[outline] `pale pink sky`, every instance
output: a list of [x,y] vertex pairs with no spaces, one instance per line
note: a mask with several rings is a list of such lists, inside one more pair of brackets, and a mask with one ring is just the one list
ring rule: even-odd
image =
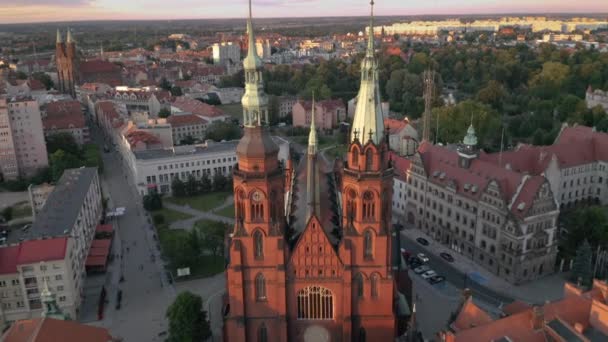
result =
[[[246,16],[247,0],[0,0],[0,23],[90,20],[117,19],[188,19],[211,18],[231,18]],[[608,13],[608,0],[581,0],[577,1],[555,0],[468,0],[464,1],[448,0],[376,0],[376,12],[380,15],[452,14],[537,13]],[[369,1],[365,0],[253,0],[254,16],[265,17],[355,16],[369,14]]]

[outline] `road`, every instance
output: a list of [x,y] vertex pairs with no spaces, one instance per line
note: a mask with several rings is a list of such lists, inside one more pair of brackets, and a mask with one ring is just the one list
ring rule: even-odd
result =
[[491,303],[497,306],[503,303],[510,303],[515,299],[497,292],[474,281],[464,273],[457,269],[448,262],[430,253],[421,245],[404,234],[401,234],[401,246],[407,250],[412,251],[412,255],[420,253],[425,253],[429,258],[428,265],[439,274],[445,276],[448,281],[458,289],[469,288],[473,291],[474,296],[479,298],[486,302]]

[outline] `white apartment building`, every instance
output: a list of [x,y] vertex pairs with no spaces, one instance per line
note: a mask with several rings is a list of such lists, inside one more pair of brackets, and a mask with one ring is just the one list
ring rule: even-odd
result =
[[[211,180],[217,172],[229,177],[232,172],[234,166],[238,161],[236,153],[237,140],[216,143],[210,141],[202,145],[193,145],[177,146],[171,149],[159,149],[133,152],[134,158],[130,168],[139,193],[143,196],[154,190],[164,194],[171,194],[171,181],[176,177],[185,182],[192,174],[196,179],[200,179],[205,173]],[[289,142],[279,137],[273,137],[279,148],[279,160],[286,163],[289,158]]]
[[102,215],[102,208],[100,183],[96,168],[67,169],[62,176],[29,230],[24,232],[14,232],[9,237],[9,246],[0,248],[0,298],[3,320],[8,323],[20,319],[39,317],[42,312],[42,306],[40,295],[45,282],[57,297],[59,307],[73,319],[77,319],[83,294],[83,283],[86,276],[85,265],[91,243],[94,238],[95,229]]
[[6,179],[12,180],[22,177],[30,177],[34,175],[41,169],[48,166],[48,159],[40,111],[37,101],[27,97],[14,97],[8,99],[4,98],[0,98],[0,175]]
[[221,43],[217,43],[212,46],[213,60],[215,65],[220,65],[225,66],[227,62],[236,63],[240,62],[241,54],[241,50],[240,45],[232,42],[223,42]]
[[256,43],[256,49],[258,56],[262,59],[266,59],[270,58],[271,54],[271,48],[270,41],[267,39],[258,39]]
[[179,145],[181,141],[189,137],[195,140],[202,141],[205,137],[206,130],[208,126],[208,121],[194,114],[181,113],[177,113],[168,117],[167,121],[171,126],[172,130],[173,142],[174,145]]
[[477,140],[471,127],[464,142],[457,151],[423,142],[415,155],[410,159],[394,156],[395,177],[393,203],[394,219],[408,226],[419,229],[446,247],[464,255],[491,272],[513,284],[523,283],[552,273],[557,252],[557,240],[556,227],[559,210],[549,182],[543,176],[533,176],[500,167],[492,162],[483,160],[475,147]]

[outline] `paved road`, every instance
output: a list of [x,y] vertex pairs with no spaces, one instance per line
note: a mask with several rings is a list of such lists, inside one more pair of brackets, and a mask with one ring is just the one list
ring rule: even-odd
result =
[[29,196],[27,191],[23,192],[0,192],[0,210],[13,205],[20,202],[27,201],[29,200]]

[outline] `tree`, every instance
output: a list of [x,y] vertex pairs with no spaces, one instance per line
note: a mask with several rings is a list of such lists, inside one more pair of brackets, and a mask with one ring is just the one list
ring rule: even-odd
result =
[[33,74],[32,73],[32,78],[33,78],[41,82],[45,86],[47,90],[49,90],[54,87],[54,83],[49,75],[43,72],[37,72]]
[[80,147],[76,142],[72,134],[68,133],[58,133],[48,136],[46,139],[47,151],[50,155],[58,150],[62,150],[66,152],[76,156],[80,154]]
[[16,74],[16,78],[20,80],[26,80],[28,77],[26,73],[22,71],[18,71]]
[[13,208],[11,207],[5,207],[0,214],[7,222],[11,220],[13,217]]
[[484,88],[480,89],[477,94],[477,98],[479,101],[490,105],[494,108],[498,110],[502,108],[503,99],[506,94],[504,88],[502,84],[494,80],[490,80]]
[[97,167],[99,170],[99,172],[103,172],[103,161],[98,145],[94,144],[87,144],[83,147],[82,154],[83,162],[86,167]]
[[172,85],[167,79],[163,77],[160,82],[159,87],[165,90],[170,91],[172,89]]
[[206,225],[197,225],[196,230],[199,234],[203,236],[202,243],[202,248],[207,251],[211,251],[214,256],[223,256],[224,240],[225,234],[229,227],[224,223],[216,221],[203,221]]
[[591,241],[592,248],[596,248],[599,244],[603,246],[608,244],[608,216],[604,208],[600,206],[590,206],[592,207],[576,208],[575,210],[567,211],[562,214],[564,225],[568,233],[563,239],[561,248],[566,255],[574,255],[578,247],[586,240]]
[[232,123],[220,121],[217,121],[210,124],[206,131],[206,139],[210,139],[215,141],[230,140],[238,139],[241,135],[241,131],[238,125]]
[[55,182],[59,180],[65,170],[67,169],[80,167],[81,163],[79,159],[75,156],[60,149],[50,155],[50,164],[52,179]]
[[174,301],[169,307],[166,314],[169,324],[169,333],[168,342],[186,342],[203,341],[211,337],[212,334],[209,322],[207,318],[207,312],[203,310],[203,301],[201,297],[190,292],[186,291],[179,294]]
[[175,177],[172,181],[171,185],[173,196],[178,197],[184,197],[186,194],[186,190],[184,182],[179,179],[179,177]]
[[161,108],[158,114],[159,118],[168,118],[171,114],[171,113],[170,109],[166,108]]
[[184,95],[183,94],[181,87],[177,86],[173,86],[170,90],[171,95],[176,97]]
[[587,285],[591,284],[593,275],[592,264],[592,251],[591,247],[586,238],[582,244],[578,247],[574,261],[572,270],[571,275],[571,280],[577,282],[580,280],[582,285],[588,286]]
[[162,197],[155,191],[150,194],[145,195],[143,198],[143,205],[146,210],[150,211],[154,211],[162,209],[163,206],[162,201]]
[[225,190],[228,184],[228,180],[227,179],[221,172],[217,172],[214,176],[213,181],[213,190],[216,191],[221,191]]
[[201,192],[203,193],[207,193],[212,191],[212,183],[207,173],[203,173],[203,174],[200,180],[199,181],[199,187]]
[[180,140],[180,145],[191,145],[195,144],[195,139],[190,135],[187,136]]
[[185,192],[187,196],[194,196],[198,194],[199,193],[198,188],[198,183],[195,178],[191,173],[188,177],[187,181],[185,183]]

